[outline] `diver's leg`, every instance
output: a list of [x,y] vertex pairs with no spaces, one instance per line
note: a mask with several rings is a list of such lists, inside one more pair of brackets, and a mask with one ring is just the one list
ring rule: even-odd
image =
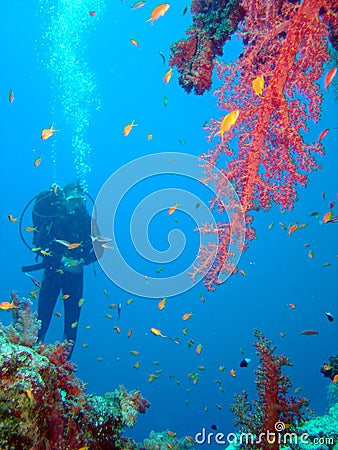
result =
[[83,293],[83,272],[74,274],[69,272],[65,274],[66,276],[64,280],[63,289],[63,295],[66,294],[70,296],[64,300],[64,308],[65,312],[64,319],[64,334],[63,338],[70,341],[73,344],[70,352],[69,357],[70,358],[73,350],[77,335],[78,323],[79,320],[81,307],[79,305],[79,301],[82,297]]
[[56,273],[54,269],[46,269],[43,276],[39,293],[38,308],[38,319],[41,320],[41,327],[38,333],[38,340],[43,341],[44,339],[50,324],[52,315],[60,290],[60,274]]

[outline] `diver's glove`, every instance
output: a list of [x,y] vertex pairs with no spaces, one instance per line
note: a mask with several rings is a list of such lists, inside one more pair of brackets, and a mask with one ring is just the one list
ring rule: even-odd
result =
[[78,260],[70,258],[63,256],[61,260],[62,269],[63,269],[71,273],[80,273],[82,270],[84,265],[84,261],[82,258]]

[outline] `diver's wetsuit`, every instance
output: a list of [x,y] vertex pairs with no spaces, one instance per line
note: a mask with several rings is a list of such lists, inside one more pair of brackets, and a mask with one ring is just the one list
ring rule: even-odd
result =
[[[83,295],[83,286],[84,282],[83,265],[87,265],[96,260],[91,237],[91,218],[85,208],[68,214],[65,209],[63,214],[59,212],[57,217],[50,214],[53,218],[45,229],[37,232],[33,242],[35,246],[40,247],[48,252],[44,259],[45,269],[39,293],[38,317],[42,322],[38,335],[39,340],[43,340],[48,330],[55,305],[60,294],[66,297],[62,300],[64,304],[64,338],[75,342],[77,334],[77,325],[80,315],[79,301]],[[76,273],[66,269],[61,262],[63,257],[70,258],[75,261],[82,261],[80,265],[73,263],[78,268]],[[78,247],[71,249],[55,240],[65,240],[69,243],[82,243]],[[69,357],[72,355],[73,345]]]

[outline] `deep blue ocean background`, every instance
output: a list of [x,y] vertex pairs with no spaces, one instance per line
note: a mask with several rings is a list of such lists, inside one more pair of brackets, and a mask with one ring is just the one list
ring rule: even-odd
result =
[[[276,345],[278,353],[284,353],[291,359],[293,366],[284,370],[292,379],[293,389],[302,388],[301,394],[310,399],[314,414],[323,414],[328,409],[327,388],[330,382],[319,373],[321,365],[337,352],[338,332],[338,315],[337,224],[320,225],[320,219],[309,216],[317,210],[321,219],[329,210],[329,202],[337,202],[337,102],[333,85],[325,92],[321,122],[309,125],[308,141],[314,141],[324,128],[331,129],[324,140],[326,156],[319,158],[322,169],[309,175],[308,187],[298,189],[299,198],[293,211],[282,214],[277,206],[267,213],[257,212],[254,221],[257,237],[242,256],[238,266],[247,276],[234,275],[213,292],[208,292],[201,283],[184,293],[168,299],[165,309],[159,312],[156,299],[141,298],[119,288],[103,273],[98,264],[85,268],[85,298],[78,330],[78,338],[72,359],[78,366],[77,374],[87,385],[88,393],[104,394],[122,384],[128,389],[139,389],[152,405],[146,414],[140,415],[135,429],[127,430],[125,434],[141,442],[151,431],[174,430],[179,436],[194,435],[204,427],[209,430],[213,423],[225,434],[235,430],[229,408],[235,394],[247,389],[250,399],[257,398],[254,371],[258,364],[253,345],[253,328],[258,327]],[[105,181],[119,168],[138,157],[159,152],[185,152],[196,156],[209,150],[203,126],[211,117],[223,118],[216,106],[217,99],[210,91],[202,96],[187,95],[178,84],[175,69],[170,84],[163,83],[163,75],[168,70],[169,46],[183,37],[191,22],[191,15],[181,13],[188,2],[173,2],[166,14],[153,24],[146,22],[157,3],[149,0],[143,8],[133,10],[131,0],[73,0],[70,7],[65,0],[17,2],[2,0],[0,33],[1,70],[0,74],[1,216],[1,301],[7,300],[12,290],[25,297],[34,286],[21,271],[21,265],[34,264],[34,256],[21,242],[17,224],[8,221],[8,214],[18,217],[31,198],[54,183],[64,186],[82,173],[91,195],[95,198]],[[164,209],[149,227],[149,239],[158,250],[166,250],[168,231],[179,227],[186,235],[186,245],[182,256],[168,266],[167,274],[179,272],[195,257],[198,246],[192,220],[180,211],[169,217]],[[149,183],[127,201],[118,225],[121,247],[131,265],[142,265],[142,260],[132,253],[128,231],[130,217],[126,214],[137,206],[136,200],[149,193]],[[62,338],[63,327],[62,318],[54,317],[46,341],[53,342]],[[241,52],[241,43],[234,38],[225,45],[223,60],[233,60]],[[157,327],[170,336],[179,336],[182,345],[151,335],[149,327]],[[309,225],[289,236],[278,223],[291,224],[297,222]],[[58,130],[47,142],[40,139],[41,130],[53,122]],[[134,119],[137,125],[127,137],[123,137],[123,127]],[[121,319],[108,305],[112,303],[122,303]],[[145,270],[157,277],[156,268],[162,264],[148,265],[143,261]],[[154,189],[177,182],[170,176],[166,182],[155,181]],[[316,329],[319,333],[316,337],[299,335],[304,329]],[[199,382],[194,386],[187,374],[200,371]],[[160,368],[159,378],[148,384],[149,374]],[[247,369],[238,367],[244,356],[252,359]],[[11,314],[1,310],[1,321],[8,323]],[[194,353],[197,342],[204,344],[201,356]],[[181,315],[194,312],[193,318],[183,323]],[[34,160],[41,155],[43,159],[39,167],[33,167]],[[329,310],[336,320],[330,324],[325,314]],[[14,103],[8,103],[9,89],[14,91]],[[71,143],[75,135],[79,137],[75,150]],[[129,350],[139,350],[140,356],[130,355]],[[187,348],[188,339],[194,339],[195,345]],[[219,80],[214,77],[213,90],[219,86]],[[113,325],[121,327],[121,334],[114,332]],[[132,46],[130,39],[138,40],[139,47]],[[55,308],[62,313],[62,299]],[[31,225],[28,209],[25,225]],[[228,371],[236,369],[237,376],[233,378]],[[313,260],[308,257],[309,248],[314,252]],[[134,334],[128,339],[127,332],[131,327]],[[186,337],[182,332],[185,327],[190,328]],[[137,370],[133,367],[137,360],[141,364]],[[95,17],[88,15],[91,10],[97,11]],[[288,303],[294,303],[297,309],[290,309]],[[165,65],[159,52],[166,56]],[[165,95],[169,104],[162,104]],[[86,173],[86,164],[92,169]]]

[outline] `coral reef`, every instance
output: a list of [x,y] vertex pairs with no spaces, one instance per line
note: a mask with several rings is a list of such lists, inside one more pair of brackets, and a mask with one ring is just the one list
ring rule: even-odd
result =
[[[286,355],[278,355],[274,354],[275,348],[269,340],[257,328],[254,332],[256,339],[255,345],[260,364],[256,371],[256,387],[260,398],[251,404],[248,401],[248,397],[245,391],[235,396],[235,404],[230,407],[231,411],[236,414],[235,425],[241,425],[241,432],[248,433],[254,438],[253,442],[243,443],[241,448],[246,449],[279,450],[279,444],[276,439],[272,439],[279,431],[282,435],[287,430],[291,429],[292,431],[301,423],[303,415],[301,409],[308,404],[307,398],[296,398],[292,396],[287,397],[288,390],[291,386],[290,378],[282,373],[282,366],[292,366]],[[281,423],[281,429],[277,428],[279,423]],[[283,428],[283,424],[287,424],[287,428]]]
[[144,440],[144,449],[149,450],[166,450],[170,449],[175,450],[182,450],[189,449],[193,448],[193,442],[191,437],[187,436],[179,439],[175,434],[167,430],[167,431],[160,432],[150,431],[149,437]]
[[5,327],[0,323],[0,447],[7,450],[43,450],[52,449],[65,450],[82,448],[100,450],[120,448],[129,449],[140,448],[131,440],[122,436],[123,428],[135,426],[138,413],[144,413],[149,406],[149,402],[141,396],[139,391],[127,391],[122,385],[112,393],[108,393],[103,397],[85,395],[85,384],[75,376],[75,365],[68,360],[70,346],[66,343],[57,343],[53,345],[37,344],[37,331],[39,327],[36,316],[30,309],[30,302],[12,293],[14,322]]
[[244,10],[240,5],[240,0],[193,0],[191,8],[191,13],[193,16],[193,24],[187,31],[188,38],[180,40],[171,46],[172,53],[169,64],[172,66],[176,66],[179,72],[179,84],[189,93],[193,91],[199,95],[210,89],[212,81],[212,74],[214,66],[215,57],[223,55],[223,46],[226,41],[230,39],[231,34],[236,30],[239,22],[244,15]]
[[329,359],[329,363],[325,363],[321,368],[320,371],[324,376],[329,378],[336,384],[338,380],[338,355],[334,356],[330,356]]
[[[221,179],[218,185],[213,185],[213,172],[209,167],[218,167],[234,187],[240,199],[248,229],[247,242],[255,236],[252,227],[253,217],[251,211],[268,211],[274,203],[284,210],[291,210],[298,197],[299,186],[306,186],[309,173],[320,168],[317,158],[325,153],[321,141],[305,142],[310,121],[317,123],[321,115],[322,89],[318,81],[324,75],[324,66],[330,59],[332,27],[337,20],[337,2],[330,0],[277,1],[263,0],[241,0],[240,5],[246,12],[235,35],[243,40],[244,51],[233,63],[217,62],[216,69],[222,85],[214,92],[218,97],[218,106],[224,116],[212,119],[205,127],[209,134],[207,140],[215,142],[214,148],[201,155],[201,165],[205,170],[204,180],[215,188],[216,195],[210,207],[221,214],[226,212],[221,200],[224,184]],[[214,259],[213,246],[201,246],[198,264],[193,271],[193,277],[200,273],[207,288],[211,290],[217,286],[220,272],[228,272],[225,262],[230,252],[229,237],[226,233],[218,236],[220,250]],[[238,110],[237,119],[231,124],[224,122],[226,116]],[[216,261],[210,270],[206,272],[207,263],[211,258]],[[252,85],[261,79],[261,89],[256,91]],[[203,52],[209,52],[208,45],[203,44]],[[217,223],[214,229],[221,229]],[[191,55],[197,53],[192,48]],[[189,61],[189,55],[184,61]]]

